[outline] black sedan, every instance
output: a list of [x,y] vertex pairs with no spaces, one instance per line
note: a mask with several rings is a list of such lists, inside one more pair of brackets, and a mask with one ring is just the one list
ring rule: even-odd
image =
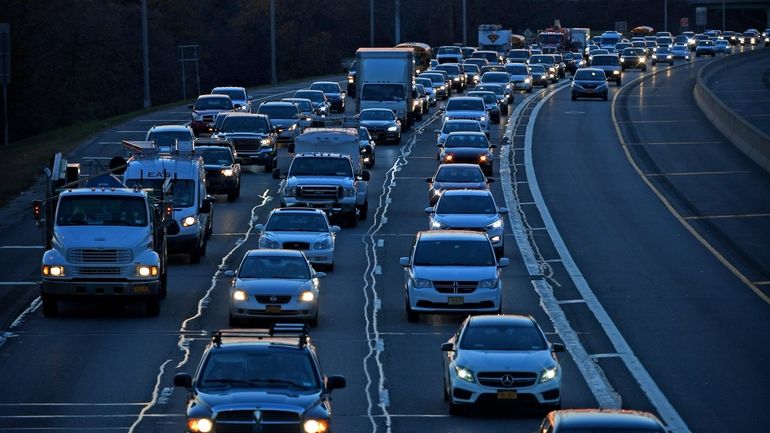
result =
[[431,206],[435,205],[441,195],[444,191],[456,189],[483,190],[488,189],[488,184],[495,181],[494,179],[486,177],[479,166],[475,164],[456,163],[458,164],[440,164],[434,176],[425,179],[428,184],[428,194],[429,202]]
[[639,69],[644,72],[647,68],[646,52],[644,48],[625,48],[622,52],[620,58],[621,68],[624,72],[627,69]]
[[361,111],[357,116],[360,126],[366,128],[374,141],[378,143],[389,142],[400,143],[401,139],[401,123],[397,118],[392,110],[385,108],[368,108]]
[[488,176],[493,173],[493,150],[497,145],[491,144],[486,136],[483,132],[453,132],[448,135],[445,143],[441,146],[440,161],[443,163],[476,163],[481,167],[484,174]]
[[600,98],[606,101],[608,98],[608,90],[607,79],[604,71],[597,68],[582,68],[577,70],[573,79],[571,87],[571,98],[573,101],[580,97],[596,98]]
[[319,81],[311,84],[309,88],[311,90],[319,90],[324,93],[330,103],[330,110],[334,112],[345,112],[345,101],[346,93],[337,82],[329,81]]

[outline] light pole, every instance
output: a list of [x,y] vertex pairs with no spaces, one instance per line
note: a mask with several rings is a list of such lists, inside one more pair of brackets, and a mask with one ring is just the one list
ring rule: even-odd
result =
[[370,47],[374,47],[374,0],[370,0]]
[[276,53],[276,40],[275,17],[275,7],[274,0],[270,0],[269,12],[270,16],[270,34],[271,56],[271,84],[277,84],[277,76]]
[[462,6],[463,28],[463,45],[466,46],[468,45],[467,40],[467,17],[466,0],[462,0]]
[[400,24],[400,0],[395,0],[395,35],[395,42],[394,46],[400,43],[400,31],[401,33]]
[[151,106],[150,94],[149,71],[149,59],[148,36],[147,0],[141,0],[142,37],[143,55],[143,69],[144,91],[143,106],[145,109]]
[[664,0],[664,31],[668,31],[668,21],[667,17],[668,13],[668,9],[667,6],[668,0]]

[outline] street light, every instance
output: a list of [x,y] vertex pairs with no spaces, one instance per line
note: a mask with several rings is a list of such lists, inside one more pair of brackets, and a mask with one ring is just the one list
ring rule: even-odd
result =
[[270,34],[271,56],[271,84],[276,84],[277,82],[276,50],[275,10],[274,0],[270,0],[269,10],[270,18]]

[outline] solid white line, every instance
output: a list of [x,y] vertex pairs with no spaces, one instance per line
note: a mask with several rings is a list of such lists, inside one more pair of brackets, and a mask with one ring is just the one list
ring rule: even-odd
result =
[[[553,293],[551,286],[543,280],[532,281],[533,286],[541,299],[541,306],[548,315],[574,361],[596,399],[600,407],[607,408],[621,408],[620,398],[610,384],[597,364],[590,359],[577,334],[571,326]],[[512,144],[502,146],[500,153],[500,170],[501,182],[507,208],[513,210],[508,214],[513,233],[527,271],[530,276],[542,276],[542,271],[531,245],[522,220],[523,211],[517,202],[513,190],[512,174],[513,168],[508,161],[510,155]],[[530,101],[538,95],[533,95],[526,98],[514,111],[510,117],[504,136],[510,137],[523,108]],[[528,132],[535,119],[533,111],[527,128]]]
[[161,383],[161,379],[165,370],[166,365],[172,361],[171,359],[167,359],[160,367],[158,373],[156,377],[156,382],[152,394],[152,400],[148,404],[143,407],[138,416],[130,427],[127,433],[133,433],[135,428],[140,424],[144,417],[152,415],[147,415],[147,413],[156,403],[158,398],[159,390]]
[[26,285],[35,285],[39,284],[39,282],[29,281],[18,281],[16,282],[0,282],[0,286],[7,286]]
[[549,95],[539,102],[533,111],[527,129],[525,160],[527,177],[530,182],[530,190],[544,224],[548,229],[549,235],[573,283],[611,342],[617,353],[623,354],[622,359],[627,368],[655,407],[664,421],[673,432],[680,433],[690,432],[689,428],[646,370],[637,357],[596,296],[574,260],[554,222],[540,189],[534,168],[532,146],[535,125],[539,111],[547,100],[555,94],[558,90]]
[[26,318],[39,308],[42,303],[41,297],[39,296],[34,299],[26,309],[14,320],[8,328],[13,329],[20,326],[25,322]]

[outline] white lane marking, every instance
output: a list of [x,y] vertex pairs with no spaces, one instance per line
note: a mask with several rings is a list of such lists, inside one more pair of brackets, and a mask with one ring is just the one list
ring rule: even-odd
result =
[[[147,414],[147,413],[156,403],[158,399],[160,385],[161,383],[161,379],[165,371],[165,366],[173,360],[167,359],[160,367],[158,373],[156,377],[156,382],[152,394],[152,398],[150,402],[142,408],[138,416],[128,430],[128,433],[133,433],[135,429]],[[133,414],[129,416],[134,416]]]
[[[384,344],[378,347],[378,342],[382,341],[378,325],[378,314],[381,301],[377,288],[377,268],[381,268],[378,262],[379,258],[376,250],[378,233],[387,221],[387,213],[391,204],[390,197],[396,183],[395,178],[397,171],[408,163],[408,159],[414,147],[418,133],[417,128],[406,144],[400,149],[400,153],[393,165],[389,168],[385,174],[377,208],[373,213],[374,217],[372,224],[362,238],[366,254],[367,266],[364,272],[364,285],[363,290],[365,299],[364,310],[368,350],[362,361],[364,371],[366,379],[365,390],[367,402],[367,410],[366,415],[370,421],[372,433],[376,433],[378,427],[375,420],[374,405],[370,389],[373,385],[373,380],[368,363],[373,356],[377,366],[379,378],[378,383],[379,407],[385,420],[386,432],[391,433],[391,422],[387,408],[390,403],[389,396],[384,386],[385,382],[384,366],[381,360],[381,355],[384,350]],[[419,129],[437,119],[435,115],[425,121]]]
[[[607,408],[621,408],[620,397],[614,390],[596,363],[590,359],[577,334],[571,326],[552,291],[552,287],[544,280],[532,281],[533,286],[541,299],[541,306],[553,323],[555,329],[558,333],[596,399],[600,407]],[[501,182],[507,207],[516,212],[509,212],[509,219],[513,233],[524,263],[530,276],[542,276],[544,270],[538,261],[524,226],[524,213],[513,190],[512,176],[514,169],[510,164],[509,159],[513,142],[508,145],[503,145],[500,154],[500,170]],[[504,136],[511,137],[523,108],[537,95],[532,95],[524,100],[514,111],[510,117]],[[531,115],[528,127],[533,124],[535,115]]]
[[10,282],[0,282],[0,286],[5,286],[26,285],[35,285],[39,284],[39,282],[33,281],[18,281],[14,282],[12,281]]
[[384,239],[378,239],[377,243],[377,247],[381,248],[384,247]]
[[123,142],[115,141],[100,141],[95,144],[104,145],[113,145],[120,144]]
[[611,342],[617,353],[623,354],[621,359],[642,390],[647,396],[671,431],[675,433],[683,433],[690,432],[689,428],[661,390],[637,357],[596,296],[572,257],[555,224],[541,192],[534,169],[532,150],[534,129],[538,113],[547,100],[558,92],[557,90],[542,99],[532,112],[530,121],[527,128],[525,160],[527,177],[530,182],[530,190],[544,224],[548,229],[549,235],[573,283]]

